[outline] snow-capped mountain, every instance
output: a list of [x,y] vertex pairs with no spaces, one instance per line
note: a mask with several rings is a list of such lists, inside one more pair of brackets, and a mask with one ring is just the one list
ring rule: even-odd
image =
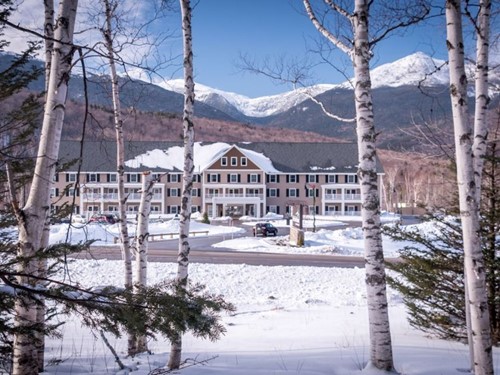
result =
[[372,88],[387,87],[397,87],[409,85],[415,86],[420,84],[426,86],[446,85],[449,81],[449,73],[448,66],[444,60],[435,59],[421,52],[418,52],[400,59],[394,62],[382,65],[371,70]]
[[[197,83],[195,87],[197,100],[216,108],[236,119],[240,119],[241,115],[253,118],[262,118],[282,113],[311,98],[333,89],[352,89],[351,81],[347,81],[340,84],[321,84],[309,87],[301,88],[277,95],[251,98],[238,94],[216,89]],[[449,70],[446,61],[433,58],[422,52],[417,52],[393,62],[381,65],[371,70],[372,89],[388,87],[418,86],[432,87],[449,84]],[[183,93],[183,80],[172,80],[160,85],[165,88],[179,93]],[[470,64],[466,67],[470,78],[474,76],[474,67]],[[499,77],[497,72],[490,71],[491,81],[498,81]]]
[[[197,83],[195,87],[196,100],[206,103],[219,109],[224,108],[226,111],[228,106],[232,107],[246,116],[251,117],[264,117],[283,112],[310,98],[336,87],[338,85],[322,84],[293,90],[282,94],[252,98],[247,97],[243,95],[216,89]],[[184,91],[183,80],[177,79],[160,84],[163,88],[180,93]]]
[[[234,117],[239,113],[249,117],[260,118],[278,114],[288,110],[310,98],[330,90],[338,88],[352,88],[351,84],[347,81],[340,84],[320,84],[308,87],[296,89],[282,94],[251,98],[235,93],[219,90],[197,83],[195,87],[197,100],[212,106]],[[445,61],[434,59],[422,52],[418,52],[391,63],[385,64],[371,70],[372,88],[387,87],[393,87],[422,84],[428,86],[447,84],[448,80],[448,68]],[[184,90],[182,79],[168,81],[160,84],[163,88],[180,93]]]

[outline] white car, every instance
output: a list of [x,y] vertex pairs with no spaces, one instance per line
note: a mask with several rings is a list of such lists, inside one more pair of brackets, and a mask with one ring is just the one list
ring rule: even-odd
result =
[[74,225],[74,223],[85,224],[87,221],[82,215],[78,214],[73,214],[71,217],[71,221]]

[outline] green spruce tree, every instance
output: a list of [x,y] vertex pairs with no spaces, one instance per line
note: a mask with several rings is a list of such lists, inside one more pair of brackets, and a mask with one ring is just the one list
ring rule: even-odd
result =
[[[423,218],[425,230],[421,231],[416,228],[410,228],[399,226],[384,228],[385,234],[397,240],[408,241],[412,244],[401,249],[401,261],[387,265],[394,272],[388,278],[389,285],[400,292],[409,311],[409,321],[412,326],[425,332],[443,338],[466,342],[467,338],[465,318],[465,310],[462,243],[461,228],[457,213],[458,205],[451,203],[451,209],[430,212]],[[480,230],[483,253],[485,260],[488,295],[488,306],[490,314],[490,325],[493,343],[497,346],[500,342],[500,262],[498,258],[500,247],[500,150],[498,142],[491,142],[488,147],[482,179],[482,188]]]

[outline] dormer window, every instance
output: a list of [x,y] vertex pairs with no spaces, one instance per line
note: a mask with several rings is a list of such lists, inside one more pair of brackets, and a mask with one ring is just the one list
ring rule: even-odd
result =
[[241,157],[240,160],[241,166],[247,166],[247,158],[245,157]]
[[227,157],[222,157],[221,160],[221,166],[226,166],[228,165],[228,161]]
[[237,166],[237,157],[231,157],[231,166]]

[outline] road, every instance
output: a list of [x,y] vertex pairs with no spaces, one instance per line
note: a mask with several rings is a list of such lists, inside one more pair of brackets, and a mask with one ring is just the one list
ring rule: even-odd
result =
[[[271,266],[302,266],[351,268],[364,266],[364,259],[359,257],[343,256],[295,254],[268,253],[254,252],[241,252],[225,249],[198,250],[192,249],[190,253],[190,262],[195,263],[228,264],[241,264]],[[82,254],[77,257],[89,259],[88,258],[117,260],[122,259],[120,249],[116,246],[108,246],[106,247],[93,247],[89,254]],[[176,262],[177,258],[177,250],[173,249],[148,249],[148,260],[155,262]]]
[[[325,267],[339,267],[343,268],[364,267],[364,259],[360,257],[335,255],[295,254],[252,252],[237,251],[227,248],[212,248],[213,244],[229,239],[243,237],[252,235],[250,227],[245,227],[247,232],[243,233],[200,237],[191,237],[189,241],[191,250],[190,255],[190,262],[195,263],[228,264],[241,264],[269,266],[302,266]],[[178,239],[149,242],[148,260],[155,262],[176,262],[177,258]],[[109,246],[105,247],[92,247],[90,252],[79,257],[88,258],[118,260],[122,258],[121,253],[118,246]],[[288,228],[279,228],[279,235],[288,235]],[[347,223],[347,226],[360,226],[359,222]],[[405,224],[411,223],[415,219],[409,218]],[[397,261],[394,259],[385,259],[389,261]]]

